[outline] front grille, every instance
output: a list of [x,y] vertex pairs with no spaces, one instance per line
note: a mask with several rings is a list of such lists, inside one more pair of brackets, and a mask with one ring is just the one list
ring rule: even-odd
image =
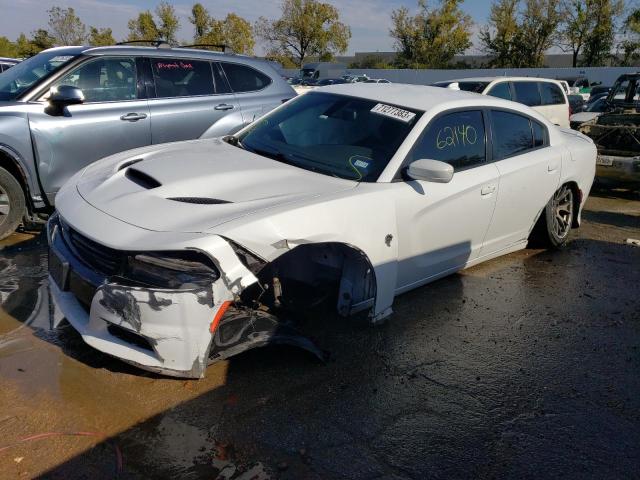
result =
[[63,235],[66,242],[73,251],[76,257],[81,261],[105,276],[114,275],[120,272],[123,265],[126,259],[125,253],[99,244],[89,239],[66,225],[63,225]]

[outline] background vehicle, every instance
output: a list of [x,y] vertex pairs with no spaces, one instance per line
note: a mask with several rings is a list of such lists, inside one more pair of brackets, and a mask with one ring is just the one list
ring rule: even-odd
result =
[[589,98],[592,87],[599,85],[599,83],[590,83],[586,76],[577,76],[573,77],[568,77],[559,80],[566,81],[569,86],[570,92],[572,94],[577,94],[582,96],[586,102]]
[[[108,157],[73,178],[59,193],[58,214],[49,221],[51,291],[56,303],[55,323],[64,315],[89,345],[145,368],[174,376],[201,377],[208,362],[220,360],[257,346],[285,341],[318,352],[293,321],[315,305],[328,304],[344,317],[367,311],[372,323],[391,315],[394,297],[467,267],[525,247],[530,237],[559,248],[580,221],[580,214],[593,180],[596,151],[592,141],[576,132],[558,129],[539,113],[523,105],[486,96],[413,85],[344,84],[325,87],[298,97],[232,137],[149,147]],[[140,186],[139,178],[155,179],[152,185]]]
[[345,74],[346,66],[342,64],[329,62],[317,62],[303,65],[303,67],[300,71],[300,76],[303,81],[310,80],[320,80],[326,78],[335,78],[340,77]]
[[6,57],[0,57],[0,73],[7,70],[20,62],[20,60]]
[[384,79],[367,79],[369,80],[365,80],[364,83],[392,83],[388,80]]
[[573,114],[570,118],[570,127],[576,131],[578,126],[585,122],[592,120],[610,109],[605,96],[605,98],[601,98],[593,102],[587,104],[583,111]]
[[54,203],[54,196],[64,182],[78,170],[100,158],[120,151],[152,144],[223,135],[235,132],[296,94],[268,62],[243,56],[186,48],[114,46],[110,47],[65,47],[47,50],[19,64],[0,75],[0,183],[5,213],[0,213],[0,239],[17,228],[24,214],[50,209]]
[[569,120],[570,110],[566,94],[557,80],[523,77],[479,77],[475,78],[453,79],[434,83],[433,86],[466,91],[493,96],[522,103],[541,113],[553,123],[563,127],[569,127]]
[[640,184],[640,114],[638,110],[640,103],[640,73],[620,75],[606,98],[607,110],[591,120],[583,123],[576,129],[593,139],[598,149],[597,169],[596,174],[598,181],[602,183],[627,183],[636,186]]
[[572,115],[576,113],[583,112],[586,107],[586,103],[581,95],[572,94],[568,96],[569,108],[570,114]]

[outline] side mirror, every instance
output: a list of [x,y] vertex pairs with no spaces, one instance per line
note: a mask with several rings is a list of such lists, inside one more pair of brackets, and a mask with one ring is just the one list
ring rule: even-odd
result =
[[66,85],[62,85],[55,87],[51,87],[49,95],[48,102],[53,105],[62,107],[70,105],[80,104],[84,102],[84,94],[79,88]]
[[408,166],[407,175],[411,178],[417,180],[423,180],[438,183],[447,183],[452,180],[454,173],[453,166],[441,161],[426,159],[421,159],[414,161]]
[[49,92],[48,102],[49,104],[45,109],[45,113],[54,116],[62,116],[64,113],[64,108],[70,105],[80,104],[84,102],[84,94],[79,88],[66,85],[61,85],[56,87],[52,87]]

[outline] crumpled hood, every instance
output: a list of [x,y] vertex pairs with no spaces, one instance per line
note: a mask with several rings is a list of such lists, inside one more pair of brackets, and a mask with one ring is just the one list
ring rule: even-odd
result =
[[217,139],[181,142],[140,149],[99,161],[86,169],[76,182],[77,191],[89,204],[109,215],[130,224],[154,231],[203,232],[223,223],[270,208],[328,194],[355,187],[357,183],[304,170],[253,154]]

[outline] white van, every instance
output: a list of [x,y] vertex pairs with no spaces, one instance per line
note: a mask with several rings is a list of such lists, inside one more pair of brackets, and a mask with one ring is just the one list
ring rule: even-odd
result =
[[553,123],[562,127],[569,127],[569,121],[570,111],[567,97],[559,81],[550,79],[526,77],[477,77],[450,80],[437,82],[432,85],[445,88],[468,91],[497,97],[522,103],[533,108]]

